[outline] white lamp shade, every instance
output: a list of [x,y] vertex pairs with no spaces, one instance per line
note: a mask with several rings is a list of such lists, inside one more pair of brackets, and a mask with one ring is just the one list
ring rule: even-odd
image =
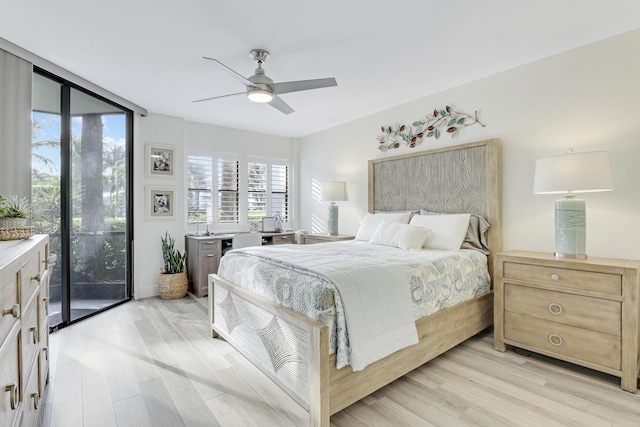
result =
[[333,181],[322,183],[321,194],[321,200],[326,201],[347,201],[347,196],[346,183],[343,181]]
[[570,192],[574,193],[608,191],[613,191],[613,186],[609,156],[607,152],[584,152],[538,159],[535,166],[534,189],[534,194],[556,194]]

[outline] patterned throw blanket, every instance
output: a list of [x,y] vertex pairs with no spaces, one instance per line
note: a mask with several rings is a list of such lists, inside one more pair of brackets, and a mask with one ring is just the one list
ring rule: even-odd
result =
[[[444,251],[409,251],[356,241],[307,245],[280,245],[249,248],[230,251],[222,258],[218,272],[220,276],[330,327],[330,346],[332,351],[337,351],[337,368],[352,364],[353,368],[371,363],[370,357],[381,358],[379,354],[366,355],[365,359],[354,358],[351,349],[343,298],[332,278],[360,269],[370,276],[376,270],[386,266],[392,266],[388,273],[397,279],[401,272],[407,278],[404,293],[409,292],[410,307],[401,308],[401,296],[397,300],[396,310],[410,316],[413,321],[489,291],[490,285],[486,256],[476,250]],[[382,350],[392,347],[385,344]],[[366,295],[366,290],[359,295]]]

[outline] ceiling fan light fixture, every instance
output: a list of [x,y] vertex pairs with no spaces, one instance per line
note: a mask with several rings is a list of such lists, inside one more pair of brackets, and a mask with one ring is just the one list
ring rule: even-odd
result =
[[249,100],[258,103],[267,103],[273,100],[273,93],[266,89],[255,87],[249,89],[247,93]]

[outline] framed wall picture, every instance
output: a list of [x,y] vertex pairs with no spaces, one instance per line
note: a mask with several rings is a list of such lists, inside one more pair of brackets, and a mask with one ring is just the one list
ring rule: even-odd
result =
[[276,218],[274,217],[263,217],[262,220],[262,232],[275,232],[276,230]]
[[174,177],[175,173],[175,156],[176,150],[174,146],[152,143],[146,143],[146,160],[147,164],[146,169],[146,175],[150,177]]
[[146,210],[148,219],[175,219],[175,187],[167,187],[145,186],[146,200]]

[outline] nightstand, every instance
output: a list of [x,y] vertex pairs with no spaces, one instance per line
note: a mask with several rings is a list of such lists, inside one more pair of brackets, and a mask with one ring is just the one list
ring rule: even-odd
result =
[[352,240],[356,237],[353,235],[340,235],[318,234],[301,234],[301,244],[311,244],[329,242],[349,240]]
[[639,365],[639,299],[640,261],[603,258],[573,259],[557,259],[551,254],[521,251],[510,251],[495,255],[494,266],[494,344],[496,350],[505,351],[508,344],[620,377],[622,390],[636,393]]

